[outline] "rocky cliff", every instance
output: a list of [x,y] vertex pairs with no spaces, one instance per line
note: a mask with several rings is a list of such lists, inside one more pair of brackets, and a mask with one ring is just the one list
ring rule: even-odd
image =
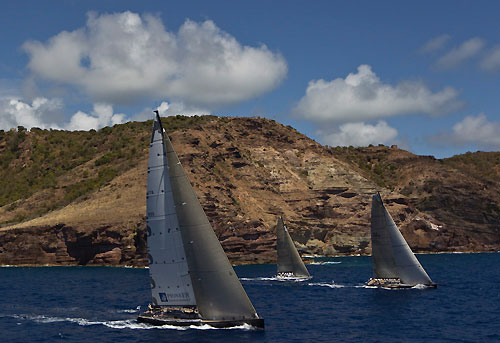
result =
[[[370,254],[369,223],[371,196],[377,190],[381,192],[388,209],[414,251],[500,251],[500,180],[493,174],[486,176],[474,169],[475,155],[470,160],[443,160],[413,155],[396,147],[332,148],[322,146],[291,128],[266,119],[256,118],[164,117],[164,125],[220,241],[233,263],[269,262],[275,260],[275,224],[277,215],[283,215],[292,237],[304,255]],[[0,134],[0,173],[9,192],[0,190],[0,264],[101,265],[146,265],[145,218],[145,191],[147,154],[151,122],[124,124],[94,132],[72,132],[20,129]],[[490,152],[488,165],[499,170],[498,156]]]

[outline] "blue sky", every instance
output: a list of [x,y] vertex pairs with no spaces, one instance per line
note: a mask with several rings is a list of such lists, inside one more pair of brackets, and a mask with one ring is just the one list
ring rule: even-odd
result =
[[371,1],[251,1],[183,1],[18,1],[3,1],[0,8],[0,130],[18,126],[70,129],[91,129],[127,121],[149,119],[153,108],[160,108],[164,115],[180,113],[268,117],[295,128],[323,144],[338,145],[396,144],[415,153],[440,157],[476,150],[500,150],[500,114],[498,109],[500,73],[499,3],[491,1],[422,1],[415,3],[396,1],[375,2]]

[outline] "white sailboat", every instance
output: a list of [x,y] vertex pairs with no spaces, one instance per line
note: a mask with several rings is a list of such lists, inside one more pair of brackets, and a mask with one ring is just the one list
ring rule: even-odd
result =
[[278,218],[276,230],[277,238],[277,269],[278,271],[277,278],[282,279],[310,279],[311,277],[295,246],[285,225],[281,216]]
[[367,286],[391,288],[409,288],[420,284],[430,287],[436,287],[416,257],[413,253],[382,202],[381,196],[378,193],[372,196],[371,225],[372,255],[374,266],[374,277],[367,282]]
[[164,132],[158,112],[155,116],[149,154],[147,184],[147,224],[149,269],[152,295],[152,303],[147,311],[138,316],[138,321],[158,325],[169,325],[184,326],[208,324],[217,327],[228,327],[248,324],[260,328],[264,328],[264,320],[258,316],[218,240],[206,216],[172,145],[168,137]]

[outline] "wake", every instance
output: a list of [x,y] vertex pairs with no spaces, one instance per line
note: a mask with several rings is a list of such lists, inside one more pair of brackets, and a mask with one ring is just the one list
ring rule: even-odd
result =
[[226,328],[217,328],[206,324],[198,326],[194,325],[181,327],[169,325],[155,326],[144,323],[140,323],[133,319],[120,320],[102,321],[91,320],[83,318],[62,317],[58,317],[42,315],[27,315],[24,314],[20,315],[11,315],[12,318],[23,320],[28,320],[37,323],[45,324],[66,322],[76,324],[80,326],[87,326],[100,325],[114,329],[150,330],[152,329],[161,330],[172,330],[183,331],[192,329],[197,330],[254,330],[255,328],[248,324],[244,324],[237,326]]
[[296,278],[292,277],[284,278],[275,276],[273,277],[266,277],[246,278],[239,278],[239,280],[244,281],[269,281],[288,282],[300,282],[307,281],[311,278]]

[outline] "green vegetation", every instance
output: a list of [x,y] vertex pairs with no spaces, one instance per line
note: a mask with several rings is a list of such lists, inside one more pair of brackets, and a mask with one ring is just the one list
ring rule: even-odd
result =
[[379,186],[393,189],[397,183],[398,173],[397,175],[398,164],[395,162],[387,158],[390,149],[379,144],[379,147],[375,148],[373,146],[356,148],[352,146],[346,147],[331,147],[330,150],[335,157],[359,168],[363,175],[374,182]]
[[[39,204],[38,215],[65,204],[98,188],[138,162],[146,145],[141,141],[136,142],[130,137],[137,137],[138,123],[124,124],[113,129],[105,128],[99,131],[92,130],[87,132],[70,132],[66,131],[33,129],[28,133],[23,127],[0,134],[0,207],[9,204],[8,210],[12,211],[25,199],[38,191],[50,189],[59,189],[60,196],[53,197]],[[146,134],[145,125],[141,130]]]
[[181,130],[185,130],[189,128],[196,128],[203,124],[212,121],[218,118],[214,116],[184,116],[178,115],[176,116],[169,117],[162,119],[162,123],[165,129],[169,132]]
[[[108,183],[114,178],[137,165],[141,159],[146,157],[149,143],[152,120],[144,122],[132,122],[103,128],[99,130],[81,131],[43,130],[35,127],[28,131],[22,126],[6,132],[0,129],[0,207],[6,206],[7,211],[12,212],[15,217],[8,222],[16,222],[26,219],[25,214],[16,214],[26,200],[32,195],[40,191],[51,196],[35,204],[30,204],[29,213],[42,214],[84,197]],[[199,128],[201,124],[214,120],[214,116],[177,116],[163,118],[164,127],[169,132],[191,128]]]
[[479,151],[474,153],[468,152],[465,154],[458,155],[442,160],[444,164],[464,172],[474,177],[492,182],[500,182],[500,152],[483,152]]

